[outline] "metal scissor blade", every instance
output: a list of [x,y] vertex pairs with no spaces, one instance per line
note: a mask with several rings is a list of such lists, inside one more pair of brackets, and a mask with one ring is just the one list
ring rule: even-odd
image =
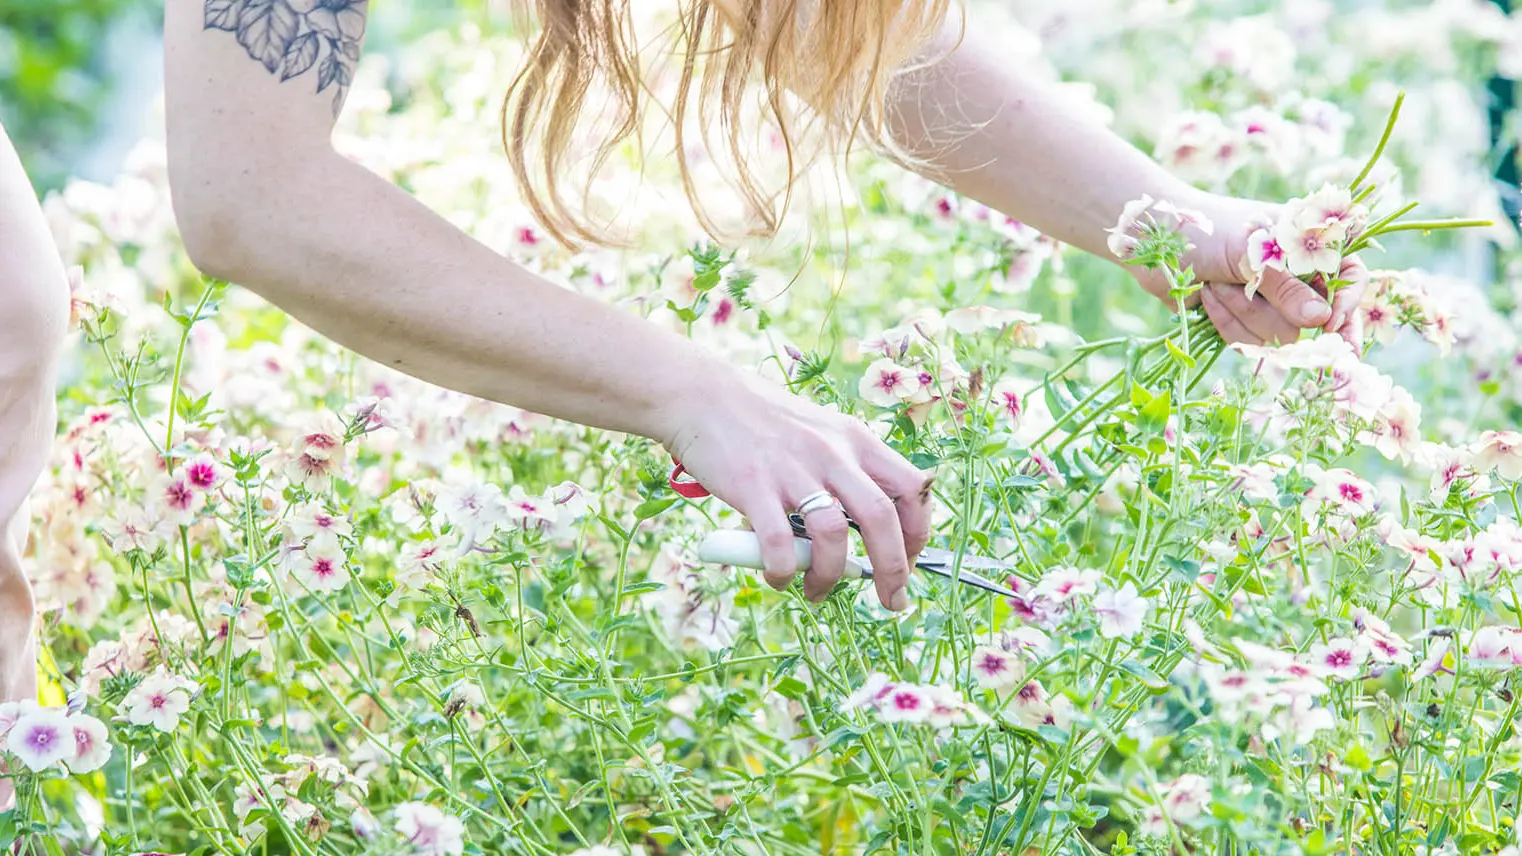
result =
[[921,562],[916,565],[920,569],[947,579],[953,579],[961,583],[1008,598],[1017,598],[1018,594],[1012,590],[965,568],[961,569],[959,573],[948,567],[933,563]]
[[[929,573],[1008,598],[1018,598],[1017,592],[968,569],[969,565],[990,569],[1009,570],[1006,564],[993,559],[969,554],[963,556],[961,572],[955,575],[952,570],[955,554],[949,551],[927,547],[916,561],[916,567]],[[863,556],[852,556],[853,561],[861,568],[861,577],[871,579],[873,575],[870,559]]]

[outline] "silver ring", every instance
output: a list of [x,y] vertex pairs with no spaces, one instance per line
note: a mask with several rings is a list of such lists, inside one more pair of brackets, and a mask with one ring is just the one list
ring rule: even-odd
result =
[[805,497],[798,503],[797,510],[798,514],[805,517],[813,512],[836,506],[837,502],[836,498],[827,490],[820,490]]

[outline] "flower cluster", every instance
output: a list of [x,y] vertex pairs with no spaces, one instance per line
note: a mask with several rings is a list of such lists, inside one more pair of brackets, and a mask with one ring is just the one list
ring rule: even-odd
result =
[[94,717],[67,707],[44,707],[31,700],[0,703],[0,735],[5,753],[35,774],[60,767],[75,775],[93,772],[104,766],[111,757],[112,749],[105,724]]

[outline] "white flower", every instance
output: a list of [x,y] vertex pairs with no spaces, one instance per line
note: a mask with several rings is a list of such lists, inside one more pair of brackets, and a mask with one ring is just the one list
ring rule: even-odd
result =
[[1485,626],[1472,631],[1466,651],[1467,657],[1473,665],[1484,668],[1510,668],[1522,662],[1522,635],[1511,628],[1495,626]]
[[315,593],[333,592],[342,589],[350,579],[345,553],[335,543],[331,545],[315,543],[295,559],[292,575],[302,584]]
[[1334,468],[1315,475],[1315,485],[1309,494],[1312,499],[1325,501],[1337,506],[1338,510],[1351,516],[1359,516],[1374,510],[1376,502],[1376,496],[1373,486],[1346,469]]
[[935,708],[935,700],[924,688],[900,683],[892,688],[876,703],[880,718],[885,722],[923,722],[929,719]]
[[922,386],[917,372],[899,365],[891,359],[884,358],[875,361],[868,366],[859,385],[859,393],[864,400],[879,407],[893,407],[918,395]]
[[464,849],[464,825],[457,817],[445,814],[433,805],[408,801],[396,807],[396,832],[412,846],[415,852],[424,856],[462,856]]
[[1388,460],[1400,459],[1404,463],[1409,463],[1421,442],[1420,429],[1421,408],[1403,388],[1393,387],[1390,398],[1377,414],[1375,423],[1371,431],[1372,438],[1365,438],[1363,442],[1368,442]]
[[1024,679],[1024,669],[1018,658],[1009,652],[986,646],[979,646],[973,652],[971,659],[973,676],[979,685],[988,689],[1003,690],[1019,684]]
[[1489,430],[1482,433],[1479,439],[1471,448],[1472,466],[1478,472],[1486,473],[1493,470],[1504,480],[1514,482],[1522,478],[1522,433],[1514,431],[1499,431]]
[[553,501],[541,497],[528,495],[520,485],[513,485],[505,501],[508,518],[518,526],[525,529],[538,529],[555,524],[559,520]]
[[459,553],[462,555],[474,547],[489,540],[499,528],[507,524],[508,516],[505,500],[500,487],[494,484],[473,483],[457,486],[449,486],[440,491],[436,503],[439,510],[460,537]]
[[144,679],[127,694],[122,703],[127,719],[131,724],[142,726],[150,725],[162,732],[170,732],[177,727],[180,717],[189,710],[192,696],[199,688],[195,683],[167,672],[161,666],[154,674]]
[[1249,359],[1260,360],[1277,369],[1319,369],[1330,368],[1333,364],[1343,360],[1356,358],[1349,343],[1338,334],[1326,333],[1313,338],[1304,339],[1282,346],[1255,346],[1237,342],[1230,346]]
[[1315,707],[1312,697],[1302,695],[1291,697],[1288,704],[1276,710],[1263,725],[1263,737],[1271,742],[1285,735],[1296,745],[1307,745],[1319,731],[1335,729],[1336,721],[1331,711],[1324,707]]
[[431,582],[434,574],[441,568],[447,551],[444,545],[434,539],[420,542],[409,542],[403,545],[398,556],[395,577],[398,584],[404,587],[421,590]]
[[990,392],[990,405],[1009,418],[1013,428],[1019,429],[1023,409],[1022,402],[1021,384],[1013,381],[1003,380],[994,385]]
[[1340,271],[1342,260],[1341,246],[1348,236],[1348,224],[1340,220],[1314,220],[1314,210],[1307,207],[1296,208],[1294,203],[1289,203],[1273,228],[1273,238],[1283,251],[1285,268],[1293,276],[1303,276],[1318,273],[1334,275]]
[[1130,233],[1141,226],[1139,219],[1143,213],[1153,206],[1154,201],[1151,196],[1145,194],[1138,198],[1126,203],[1114,227],[1106,230],[1109,234],[1107,244],[1111,253],[1121,260],[1129,258],[1138,241]]
[[340,537],[352,537],[352,525],[347,518],[334,514],[314,505],[303,505],[288,521],[288,525],[293,535],[309,543],[309,547],[318,546],[329,551],[338,549]]
[[73,726],[62,708],[36,708],[21,715],[7,733],[6,749],[31,771],[38,772],[75,757],[76,743]]
[[1212,235],[1214,228],[1213,222],[1200,211],[1193,209],[1179,207],[1167,200],[1160,200],[1153,206],[1153,210],[1173,218],[1179,227],[1187,225],[1192,226],[1206,235]]
[[0,702],[0,737],[6,736],[15,723],[24,715],[36,710],[39,706],[35,700],[30,698],[17,701]]
[[149,495],[154,508],[164,520],[173,525],[185,526],[193,523],[196,516],[206,505],[206,494],[193,487],[187,478],[182,474],[172,476],[166,475],[160,477]]
[[1416,682],[1441,673],[1454,674],[1455,668],[1451,640],[1444,638],[1433,644],[1426,659],[1412,672],[1411,679]]
[[1326,677],[1335,677],[1344,680],[1352,680],[1358,677],[1368,656],[1366,644],[1361,640],[1345,638],[1336,638],[1326,643],[1318,643],[1312,646],[1307,657],[1309,663],[1316,674]]
[[76,714],[69,717],[75,743],[75,750],[72,758],[67,761],[70,771],[76,774],[88,773],[100,769],[111,757],[112,747],[109,742],[106,726],[95,717],[83,714]]
[[1127,581],[1121,589],[1106,589],[1093,596],[1091,608],[1099,619],[1101,635],[1107,638],[1131,637],[1142,631],[1150,606],[1149,602],[1139,595],[1133,583]]
[[1078,597],[1094,594],[1097,590],[1098,583],[1103,580],[1103,574],[1094,570],[1081,570],[1074,568],[1057,568],[1042,576],[1034,591],[1034,595],[1039,598],[1044,598],[1060,605]]

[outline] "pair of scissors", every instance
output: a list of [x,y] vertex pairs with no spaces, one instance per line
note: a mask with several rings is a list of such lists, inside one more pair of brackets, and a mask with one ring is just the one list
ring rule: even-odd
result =
[[[1010,565],[997,560],[972,554],[962,554],[959,567],[955,551],[926,547],[915,560],[916,567],[928,573],[1007,598],[1019,598],[1017,592],[973,570],[1010,572]],[[764,566],[759,538],[750,530],[720,530],[708,534],[698,546],[698,557],[701,562],[762,570]],[[794,535],[794,547],[797,570],[804,571],[810,567],[812,542],[802,515],[792,512],[787,516]],[[711,495],[698,482],[681,479],[685,471],[678,462],[669,479],[671,487],[683,496],[692,499]],[[845,577],[871,579],[873,575],[871,560],[863,555],[851,555],[846,558]],[[859,532],[861,527],[847,514],[848,526]]]

